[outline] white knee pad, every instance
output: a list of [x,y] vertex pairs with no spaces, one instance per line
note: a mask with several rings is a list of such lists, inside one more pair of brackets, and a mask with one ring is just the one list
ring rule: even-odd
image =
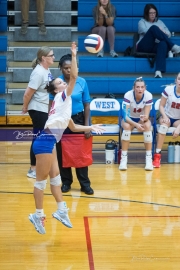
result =
[[166,135],[168,128],[168,127],[164,125],[160,125],[158,131],[160,134]]
[[50,178],[50,184],[54,186],[60,186],[61,184],[61,178],[60,174],[55,177],[53,178]]
[[34,187],[35,187],[40,190],[44,190],[46,188],[47,180],[43,180],[41,181],[37,181],[34,183]]
[[148,131],[143,133],[144,135],[144,142],[147,143],[152,143],[152,132],[151,131]]
[[122,135],[121,140],[130,141],[131,133],[131,131],[127,130],[123,130],[123,131]]

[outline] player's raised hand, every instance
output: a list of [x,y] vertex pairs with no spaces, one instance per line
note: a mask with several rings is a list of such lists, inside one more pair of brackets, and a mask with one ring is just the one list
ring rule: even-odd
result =
[[76,56],[77,54],[77,50],[76,43],[74,42],[72,42],[71,48],[72,56]]

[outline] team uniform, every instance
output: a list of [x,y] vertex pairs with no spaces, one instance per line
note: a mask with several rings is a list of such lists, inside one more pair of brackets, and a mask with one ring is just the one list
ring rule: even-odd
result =
[[33,145],[33,150],[35,154],[50,153],[52,153],[54,147],[56,142],[59,142],[62,136],[64,131],[67,127],[71,118],[72,103],[71,96],[67,96],[67,93],[65,89],[64,91],[56,94],[50,110],[48,119],[46,122],[45,127],[44,129],[36,139]]
[[167,99],[165,107],[165,111],[166,115],[170,118],[171,126],[172,126],[174,122],[180,119],[180,96],[177,96],[176,93],[176,86],[172,85],[171,86],[167,86],[163,92],[162,91],[162,96],[166,98]]
[[138,103],[135,98],[134,90],[129,90],[124,96],[123,104],[130,106],[130,112],[129,116],[133,121],[138,122],[140,119],[140,115],[144,115],[145,113],[145,107],[148,106],[152,106],[153,103],[152,94],[146,90],[145,90],[142,98]]
[[[138,103],[136,100],[135,94],[134,90],[130,90],[124,95],[123,106],[123,116],[125,123],[126,121],[126,116],[127,116],[133,121],[137,123],[140,121],[140,117],[141,115],[145,115],[145,107],[148,106],[152,106],[153,103],[152,94],[146,90],[144,92],[140,101]],[[122,152],[121,157],[121,161],[119,167],[120,170],[127,170],[127,162],[128,158],[127,151],[129,149],[123,149]],[[145,170],[153,170],[152,159],[152,154],[150,150],[146,150],[146,163]],[[130,140],[131,134],[131,130],[126,129],[128,130],[123,129],[122,135],[121,137],[122,143],[122,147],[125,142],[129,142]],[[152,144],[152,132],[149,130],[143,132],[144,136],[144,142],[147,144]]]
[[[170,126],[173,126],[174,122],[180,120],[180,96],[177,96],[176,91],[176,85],[169,85],[171,86],[167,86],[162,93],[162,96],[166,99],[166,103],[164,108],[165,114],[169,117],[170,121]],[[159,147],[156,148],[156,152],[154,155],[153,167],[158,168],[161,166],[161,146],[159,143]],[[162,123],[159,127],[158,132],[160,134],[162,139],[160,140],[164,140],[164,138],[162,136],[163,135],[165,136],[168,129],[167,125],[166,125]]]

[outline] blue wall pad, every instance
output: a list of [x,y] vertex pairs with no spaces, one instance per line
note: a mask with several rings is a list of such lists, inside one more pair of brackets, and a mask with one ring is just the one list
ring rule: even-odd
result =
[[0,93],[2,94],[6,92],[6,78],[4,77],[0,77]]
[[0,99],[0,116],[5,116],[6,114],[6,103],[5,99]]
[[7,17],[0,17],[0,32],[6,32],[7,30]]
[[6,56],[0,56],[0,72],[6,72],[6,68],[7,62]]
[[[86,57],[80,56],[79,59],[79,72],[90,73],[107,73],[105,72],[114,73],[154,73],[155,71],[155,67],[151,68],[149,63],[147,59],[143,58],[125,57],[114,58],[106,57],[102,58],[92,57]],[[178,57],[174,58],[167,58],[166,61],[166,72],[169,73],[178,73],[180,69],[180,61]]]
[[[98,95],[105,95],[109,93],[118,94],[123,94],[132,89],[133,87],[134,82],[136,78],[134,77],[124,77],[119,78],[115,77],[83,77],[87,82],[90,94],[95,96]],[[142,77],[145,81],[147,88],[147,90],[151,92],[153,94],[161,94],[164,88],[169,84],[174,83],[175,79],[174,77],[168,78],[157,79],[153,77],[154,78],[150,78]]]
[[[143,17],[144,8],[147,2],[117,2],[111,1],[111,2],[116,8],[117,13],[117,17],[120,16],[139,16]],[[180,3],[178,2],[156,2],[155,5],[157,7],[159,14],[160,17],[165,16],[169,16],[167,17],[174,16],[180,16]],[[88,2],[84,0],[85,1],[79,1],[78,6],[78,16],[91,16],[92,18],[92,12],[93,8],[97,5],[97,1],[90,1]],[[88,9],[87,7],[88,4]]]
[[7,51],[7,36],[0,36],[0,51]]
[[[141,18],[142,17],[133,18],[125,17],[121,18],[117,17],[115,20],[115,24],[116,32],[124,32],[122,33],[131,32],[137,32],[138,30],[138,23]],[[81,32],[89,32],[90,34],[92,28],[94,24],[94,21],[92,17],[78,17],[78,31]],[[179,32],[180,18],[171,18],[161,17],[162,20],[169,29],[172,32]]]
[[1,0],[0,3],[0,16],[5,15],[3,16],[7,16],[7,0]]
[[[127,47],[129,46],[133,46],[133,36],[115,36],[115,51],[120,52],[124,52]],[[85,36],[79,36],[78,39],[78,51],[81,52],[87,52],[84,45],[84,39],[87,37]],[[178,37],[172,37],[171,39],[174,44],[180,45],[180,37],[176,36]],[[107,52],[109,52],[109,47],[108,42],[106,39],[105,44],[104,51]]]

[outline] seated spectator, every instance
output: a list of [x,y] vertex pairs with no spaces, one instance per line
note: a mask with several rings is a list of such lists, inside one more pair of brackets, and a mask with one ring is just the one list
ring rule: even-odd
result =
[[161,159],[161,151],[167,131],[169,127],[174,127],[176,128],[172,134],[172,138],[174,139],[178,137],[180,132],[180,74],[179,72],[176,78],[176,85],[168,85],[162,93],[162,95],[160,103],[159,110],[161,114],[159,121],[160,126],[158,131],[158,135],[156,152],[154,155],[153,165],[155,168],[159,168],[161,164],[160,165]]
[[[110,0],[98,0],[98,4],[93,9],[93,15],[95,23],[95,24],[92,29],[92,32],[93,34],[97,34],[101,36],[104,42],[105,42],[106,37],[107,37],[110,49],[110,55],[113,57],[118,57],[118,55],[114,50],[115,35],[114,20],[116,16],[116,10],[114,6],[110,3]],[[104,55],[104,50],[102,49],[97,55],[97,57],[103,57]]]
[[156,63],[155,78],[162,78],[162,73],[167,71],[166,70],[166,58],[170,50],[174,53],[180,53],[180,46],[173,44],[169,38],[171,37],[171,33],[170,32],[166,26],[158,17],[158,11],[154,4],[146,4],[145,8],[144,9],[144,18],[139,21],[138,26],[138,32],[140,35],[139,41],[137,43],[137,51],[140,52],[156,53]]
[[[45,0],[36,0],[37,10],[37,18],[39,29],[39,34],[45,35],[47,32],[46,28],[44,24],[44,16]],[[27,33],[27,29],[29,24],[29,1],[31,0],[21,0],[21,5],[22,19],[21,34],[25,34]]]
[[121,123],[123,130],[121,138],[122,145],[121,160],[119,168],[121,170],[127,170],[127,162],[128,158],[127,153],[130,141],[131,131],[135,128],[140,132],[144,132],[144,142],[146,150],[146,163],[145,170],[153,170],[152,157],[152,138],[151,123],[149,119],[150,110],[153,103],[152,94],[146,90],[146,86],[144,81],[141,77],[136,79],[134,83],[133,90],[128,91],[124,96],[123,105],[123,119]]

